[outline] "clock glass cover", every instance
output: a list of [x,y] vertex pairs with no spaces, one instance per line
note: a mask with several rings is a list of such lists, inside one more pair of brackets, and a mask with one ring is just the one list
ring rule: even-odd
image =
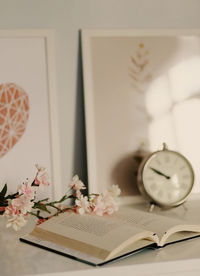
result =
[[192,167],[188,160],[184,156],[179,153],[175,151],[167,150],[162,150],[154,153],[150,156],[144,164],[142,169],[141,174],[143,189],[148,197],[154,202],[160,205],[165,206],[175,206],[180,204],[184,202],[187,197],[190,193],[192,189],[194,181],[194,175]]

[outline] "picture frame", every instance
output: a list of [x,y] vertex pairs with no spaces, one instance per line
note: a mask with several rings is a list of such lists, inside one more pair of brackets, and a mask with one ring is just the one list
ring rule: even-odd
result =
[[[0,77],[0,104],[1,108],[0,113],[0,164],[1,170],[0,185],[7,183],[10,190],[15,191],[18,186],[27,178],[34,179],[36,172],[35,164],[38,164],[46,168],[50,178],[51,185],[40,194],[54,199],[60,197],[62,193],[60,167],[60,157],[56,95],[55,66],[54,31],[50,29],[26,29],[20,30],[0,30],[0,58],[1,62]],[[5,135],[6,126],[5,123],[6,119],[9,130]],[[6,111],[6,117],[3,117],[3,107]]]
[[117,184],[121,188],[124,198],[131,198],[139,194],[137,187],[137,173],[140,161],[150,152],[162,149],[162,144],[166,142],[169,148],[180,152],[188,158],[192,165],[195,172],[195,182],[193,193],[200,193],[200,174],[199,170],[200,156],[197,151],[200,137],[200,133],[194,123],[199,115],[200,99],[200,83],[197,72],[200,68],[200,29],[195,29],[84,29],[82,33],[82,49],[86,130],[88,173],[88,186],[89,192],[103,192],[109,185]]

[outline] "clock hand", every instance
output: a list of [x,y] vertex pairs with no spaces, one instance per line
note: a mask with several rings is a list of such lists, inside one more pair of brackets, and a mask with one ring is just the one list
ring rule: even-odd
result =
[[170,176],[166,175],[158,170],[154,168],[150,167],[149,167],[151,170],[158,174],[163,176],[167,179],[170,179]]

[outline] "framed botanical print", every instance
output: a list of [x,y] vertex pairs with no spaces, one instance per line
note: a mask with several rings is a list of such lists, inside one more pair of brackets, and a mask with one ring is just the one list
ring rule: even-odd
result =
[[93,192],[102,192],[108,185],[118,184],[122,191],[122,196],[131,196],[138,193],[136,185],[139,162],[148,153],[162,148],[163,141],[167,144],[170,149],[179,151],[189,159],[195,171],[196,180],[193,192],[200,192],[200,172],[199,168],[200,160],[199,148],[200,132],[198,125],[198,119],[200,115],[200,80],[199,76],[200,66],[200,30],[126,30],[110,29],[106,30],[82,30],[82,37],[83,63],[87,143],[89,190]]

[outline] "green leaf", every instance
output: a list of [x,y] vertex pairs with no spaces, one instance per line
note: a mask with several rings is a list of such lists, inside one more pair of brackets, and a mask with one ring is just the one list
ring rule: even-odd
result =
[[42,200],[37,201],[39,202],[37,203],[48,201],[49,199],[50,198],[46,198]]
[[7,191],[7,185],[6,183],[0,193],[0,198],[1,200],[4,199],[5,196]]
[[46,205],[40,204],[36,204],[34,207],[34,209],[38,209],[46,212],[50,214],[51,212],[47,209]]

